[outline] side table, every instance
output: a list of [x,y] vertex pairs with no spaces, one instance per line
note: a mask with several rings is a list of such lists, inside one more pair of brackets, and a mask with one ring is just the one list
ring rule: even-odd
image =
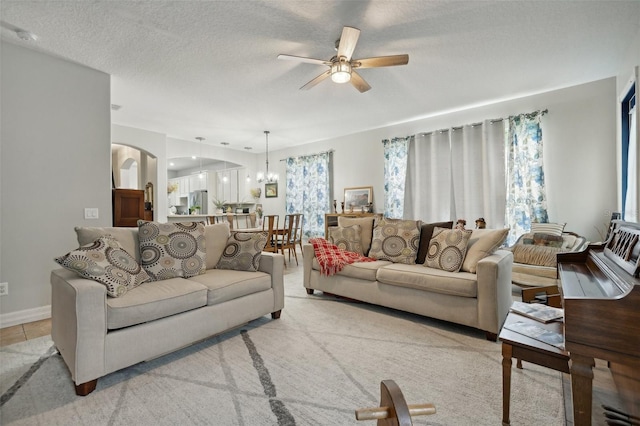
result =
[[[566,351],[516,332],[507,329],[503,326],[498,339],[502,342],[503,368],[503,415],[502,426],[510,425],[509,417],[512,361],[513,356],[517,359],[520,367],[520,361],[526,361],[562,372],[569,373],[569,355]],[[505,325],[519,321],[528,322],[558,333],[563,333],[563,322],[557,322],[543,323],[512,312],[510,312],[505,321]]]

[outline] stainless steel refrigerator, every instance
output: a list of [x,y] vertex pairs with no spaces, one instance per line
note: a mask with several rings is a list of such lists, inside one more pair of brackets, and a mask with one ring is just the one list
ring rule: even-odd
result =
[[196,206],[200,206],[200,214],[208,214],[208,190],[198,190],[196,191],[190,192],[189,197],[189,208]]

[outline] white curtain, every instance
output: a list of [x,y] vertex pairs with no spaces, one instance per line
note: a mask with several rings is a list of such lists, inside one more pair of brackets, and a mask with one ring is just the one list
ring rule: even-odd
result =
[[448,130],[417,135],[410,144],[407,168],[407,176],[405,192],[404,219],[420,219],[426,222],[434,222],[452,220],[454,215],[452,209],[453,201],[451,197],[452,187],[451,162],[451,152]]
[[501,120],[496,122],[486,121],[482,123],[417,135],[410,147],[407,183],[405,198],[405,218],[414,218],[429,222],[463,219],[467,221],[467,228],[471,229],[475,227],[475,220],[482,217],[487,223],[487,228],[501,228],[505,226],[506,191],[505,176],[505,125]]
[[634,107],[629,113],[629,144],[628,151],[627,174],[627,185],[625,201],[625,205],[624,220],[634,222],[638,222],[639,217],[638,210],[638,201],[637,196],[638,192],[638,145],[636,128],[637,122],[637,107]]

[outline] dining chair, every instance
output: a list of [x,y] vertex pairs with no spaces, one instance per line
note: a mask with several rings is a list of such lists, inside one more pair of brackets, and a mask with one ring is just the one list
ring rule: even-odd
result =
[[294,235],[295,223],[297,219],[297,214],[287,214],[284,218],[284,226],[282,230],[278,233],[277,238],[277,247],[280,251],[284,257],[284,249],[288,250],[289,254],[289,262],[291,259],[291,250],[293,247],[296,261],[296,264],[298,264],[297,256],[295,252]]
[[263,250],[264,251],[276,253],[278,252],[278,250],[276,238],[279,227],[279,215],[263,215],[263,231],[268,231],[267,238],[267,242]]
[[296,224],[294,232],[294,254],[295,252],[295,244],[299,245],[302,257],[303,256],[302,241],[303,230],[303,226],[304,214],[298,213],[297,215],[298,217],[296,221]]

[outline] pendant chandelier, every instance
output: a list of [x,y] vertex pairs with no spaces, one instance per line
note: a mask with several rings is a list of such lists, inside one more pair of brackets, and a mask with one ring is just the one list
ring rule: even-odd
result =
[[274,183],[278,181],[278,175],[269,172],[269,159],[268,142],[268,138],[270,131],[265,130],[266,146],[265,157],[266,155],[266,174],[261,171],[257,173],[257,182],[260,183],[264,182],[269,183]]

